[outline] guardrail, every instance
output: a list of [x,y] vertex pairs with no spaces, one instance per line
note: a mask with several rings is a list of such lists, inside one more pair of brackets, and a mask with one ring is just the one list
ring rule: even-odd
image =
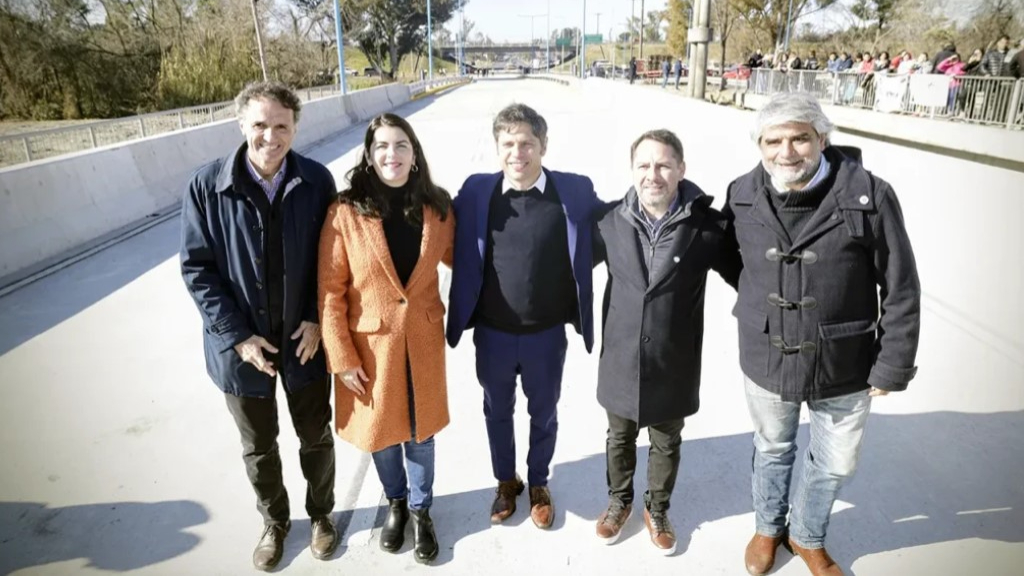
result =
[[[23,133],[0,137],[0,167],[4,167],[87,150],[229,119],[234,116],[234,101],[216,103],[153,113],[117,119],[85,123],[78,125]],[[311,101],[340,94],[338,85],[331,85],[295,90],[303,101]],[[437,86],[462,82],[465,78],[454,77],[417,82],[409,85],[413,95]]]
[[471,82],[473,78],[470,76],[453,76],[449,77],[437,78],[433,80],[423,80],[408,84],[410,91],[410,96],[415,97],[423,93],[434,89],[452,85]]
[[[935,74],[923,74],[901,75],[878,73],[871,75],[854,72],[802,71],[787,71],[754,69],[746,87],[750,93],[761,95],[798,91],[812,93],[817,99],[834,105],[867,108],[881,111],[1006,127],[1008,129],[1024,129],[1024,79],[1000,77],[959,76],[953,77]],[[921,92],[928,91],[928,99],[921,98],[912,84],[927,85]]]

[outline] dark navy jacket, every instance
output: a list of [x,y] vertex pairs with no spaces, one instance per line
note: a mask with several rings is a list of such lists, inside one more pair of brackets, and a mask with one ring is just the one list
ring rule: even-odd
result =
[[[264,260],[267,249],[260,212],[246,193],[235,184],[235,176],[250,178],[238,157],[247,152],[244,144],[231,155],[201,167],[193,176],[184,194],[182,214],[182,240],[180,258],[183,279],[202,316],[204,327],[204,349],[208,374],[222,391],[238,396],[273,397],[275,380],[242,360],[233,347],[255,334],[271,339]],[[333,177],[326,167],[292,151],[288,153],[286,175],[278,194],[282,194],[284,269],[284,315],[280,359],[274,362],[288,392],[292,393],[327,374],[325,358],[322,349],[303,366],[294,354],[298,341],[289,338],[302,321],[318,323],[317,300],[317,261],[319,236],[329,203],[336,192]]]
[[[479,174],[470,176],[463,185],[453,203],[456,225],[452,280],[449,298],[449,312],[446,341],[454,348],[469,325],[477,305],[483,283],[484,257],[487,242],[488,220],[491,196],[504,177],[501,172],[493,174]],[[602,205],[595,193],[591,179],[580,175],[544,170],[558,192],[566,217],[569,255],[577,291],[578,313],[573,323],[576,331],[582,335],[588,353],[593,347],[592,220],[593,211]]]

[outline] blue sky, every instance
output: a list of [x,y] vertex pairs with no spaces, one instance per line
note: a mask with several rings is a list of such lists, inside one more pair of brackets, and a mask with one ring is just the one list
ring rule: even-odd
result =
[[[552,30],[567,27],[579,27],[583,21],[583,0],[467,0],[464,11],[465,17],[475,23],[474,32],[481,32],[497,42],[514,41],[529,41],[531,36],[531,19],[524,15],[546,15],[550,4],[550,25]],[[633,0],[586,0],[586,33],[591,34],[596,33],[597,19],[596,13],[600,12],[600,33],[608,36],[610,26],[616,35],[626,30],[625,24],[633,5]],[[533,17],[533,35],[538,38],[547,37],[547,16]],[[645,0],[644,7],[647,11],[665,9],[667,0]],[[457,29],[458,16],[448,23],[448,29]],[[640,15],[641,1],[635,0],[636,12]]]

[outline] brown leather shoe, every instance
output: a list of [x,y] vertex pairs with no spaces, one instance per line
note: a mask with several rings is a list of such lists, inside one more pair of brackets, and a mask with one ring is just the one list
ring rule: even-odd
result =
[[319,560],[324,560],[333,555],[337,548],[339,543],[338,532],[330,516],[318,516],[311,519],[311,538],[310,549],[313,556]]
[[834,561],[823,547],[814,549],[803,548],[795,544],[790,537],[786,543],[789,550],[800,557],[805,562],[813,576],[843,576],[843,572]]
[[529,490],[531,508],[530,515],[534,523],[538,528],[545,529],[549,528],[552,524],[554,517],[554,509],[550,492],[547,486],[543,486],[537,487],[531,486]]
[[622,502],[617,498],[611,498],[608,507],[601,515],[598,519],[596,529],[597,536],[607,545],[615,543],[620,535],[622,529],[630,517],[632,510],[632,504],[626,504]]
[[652,543],[663,552],[666,556],[674,553],[676,546],[676,538],[673,529],[665,512],[651,512],[645,506],[644,513],[645,524],[650,534]]
[[496,524],[501,523],[515,512],[516,508],[516,497],[524,491],[525,486],[518,474],[511,480],[500,481],[496,490],[496,496],[492,504],[491,515],[491,523]]
[[285,538],[290,530],[290,521],[287,521],[283,524],[274,524],[266,526],[257,545],[253,553],[253,565],[257,570],[266,571],[272,570],[282,559]]
[[745,549],[745,564],[747,572],[753,576],[762,576],[768,573],[774,565],[777,547],[784,541],[785,536],[770,537],[755,533]]

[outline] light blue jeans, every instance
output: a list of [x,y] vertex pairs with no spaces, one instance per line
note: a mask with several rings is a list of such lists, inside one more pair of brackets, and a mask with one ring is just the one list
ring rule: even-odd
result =
[[801,403],[782,401],[780,395],[769,392],[745,377],[747,403],[754,426],[752,488],[757,533],[773,538],[786,532],[788,514],[789,537],[799,546],[810,549],[823,547],[833,504],[843,483],[852,476],[857,466],[866,422],[870,411],[871,399],[867,390],[824,400],[808,401],[810,425],[810,442],[805,454],[800,483],[794,493],[792,507],[789,498],[792,471],[797,449],[795,442],[799,425]]

